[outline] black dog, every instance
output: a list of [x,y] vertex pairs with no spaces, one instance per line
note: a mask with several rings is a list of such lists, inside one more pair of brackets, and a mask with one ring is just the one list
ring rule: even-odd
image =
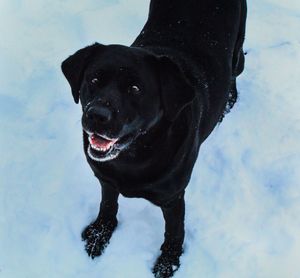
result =
[[184,192],[189,180],[201,144],[235,103],[237,97],[236,78],[244,69],[244,56],[242,48],[245,32],[246,8],[246,0],[152,0],[148,20],[141,33],[130,47],[115,45],[105,46],[97,43],[80,50],[63,62],[62,67],[63,72],[71,86],[75,103],[81,101],[83,112],[82,118],[84,149],[88,162],[102,186],[102,199],[98,218],[82,232],[88,254],[93,258],[100,255],[108,243],[117,223],[118,197],[119,193],[127,197],[142,197],[161,207],[165,221],[165,240],[161,247],[162,252],[155,264],[153,271],[156,277],[170,277],[178,267],[184,239]]

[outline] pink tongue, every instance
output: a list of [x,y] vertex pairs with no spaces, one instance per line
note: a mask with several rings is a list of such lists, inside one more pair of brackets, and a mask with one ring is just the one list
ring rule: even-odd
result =
[[94,146],[98,148],[105,148],[105,149],[110,147],[113,143],[113,142],[100,137],[94,134],[92,135],[91,135],[90,139],[90,143]]

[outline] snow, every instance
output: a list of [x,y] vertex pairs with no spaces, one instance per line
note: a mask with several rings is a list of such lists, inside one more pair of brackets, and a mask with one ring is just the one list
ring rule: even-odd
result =
[[[80,236],[82,229],[97,216],[101,190],[83,156],[80,120],[80,107],[73,103],[70,89],[60,70],[60,64],[66,57],[80,48],[93,42],[130,44],[143,26],[148,12],[148,1],[134,0],[43,1],[31,0],[24,1],[4,0],[0,2],[0,124],[1,128],[0,143],[0,277],[10,278],[43,277],[79,277],[129,278],[152,277],[150,270],[158,254],[163,238],[163,220],[160,210],[142,199],[120,199],[119,224],[104,255],[92,261],[86,254]],[[185,251],[181,260],[182,265],[175,277],[205,278],[216,277],[267,278],[300,277],[300,183],[300,111],[299,81],[300,71],[300,5],[298,0],[252,0],[247,2],[249,7],[246,45],[246,70],[238,81],[240,95],[238,103],[202,146],[186,196],[186,232]]]

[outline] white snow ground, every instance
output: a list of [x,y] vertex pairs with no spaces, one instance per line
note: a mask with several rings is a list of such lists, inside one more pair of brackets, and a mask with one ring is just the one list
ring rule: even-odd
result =
[[[86,255],[80,237],[81,229],[96,216],[100,198],[99,187],[84,158],[81,141],[80,107],[73,104],[69,86],[60,71],[60,62],[76,50],[93,42],[130,44],[145,22],[148,10],[148,0],[91,0],[39,1],[1,0],[0,5],[0,127],[0,278],[50,278],[54,277],[71,278],[131,278],[152,277],[150,269],[158,253],[163,237],[163,222],[160,210],[143,200],[121,198],[119,218],[120,224],[103,256],[93,261]],[[182,257],[182,266],[175,277],[194,278],[232,277],[247,278],[300,278],[300,97],[299,93],[300,71],[300,0],[249,0],[247,39],[245,48],[248,52],[245,73],[237,80],[241,98],[232,111],[203,145],[186,196],[187,204],[185,253]]]

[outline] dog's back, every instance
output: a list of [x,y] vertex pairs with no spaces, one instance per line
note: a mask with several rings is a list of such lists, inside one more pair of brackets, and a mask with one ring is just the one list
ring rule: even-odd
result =
[[[186,74],[187,79],[195,86],[201,86],[209,88],[206,94],[207,108],[206,115],[208,120],[203,128],[203,140],[207,137],[215,126],[232,107],[237,99],[237,93],[235,79],[244,70],[244,55],[242,47],[244,42],[245,32],[246,10],[247,8],[245,0],[189,0],[185,1],[179,0],[167,0],[163,1],[155,0],[151,1],[148,20],[140,34],[135,41],[132,46],[142,47],[150,49],[160,55],[165,55],[171,58],[175,57],[176,62],[180,64]],[[203,88],[199,90],[204,92]]]

